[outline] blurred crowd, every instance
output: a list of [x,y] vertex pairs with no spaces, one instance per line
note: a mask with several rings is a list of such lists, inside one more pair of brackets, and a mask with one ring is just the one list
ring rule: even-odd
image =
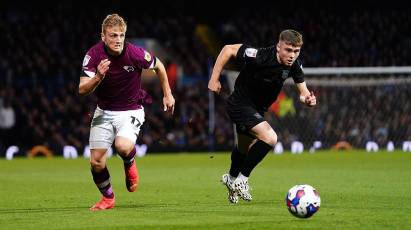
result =
[[[312,109],[300,104],[297,97],[293,92],[295,87],[290,85],[285,86],[284,92],[292,99],[296,108],[294,113],[289,111],[283,115],[277,113],[273,111],[269,115],[271,123],[275,129],[279,134],[279,140],[289,149],[292,141],[302,141],[308,148],[316,141],[321,141],[324,148],[331,148],[339,142],[347,142],[353,147],[360,148],[364,148],[368,141],[376,142],[382,148],[386,148],[388,142],[392,141],[397,148],[401,148],[402,142],[411,140],[411,103],[408,98],[411,93],[410,83],[407,84],[375,85],[361,86],[355,87],[338,85],[332,86],[313,86],[309,87],[316,93],[318,100],[318,104],[316,108]],[[284,99],[279,99],[280,102]]]
[[[291,13],[279,7],[268,5],[259,11],[241,8],[228,12],[221,9],[208,16],[198,12],[198,7],[187,8],[180,4],[162,2],[160,7],[148,7],[143,4],[133,7],[123,4],[112,7],[109,1],[103,1],[99,4],[85,2],[80,6],[66,2],[40,7],[34,3],[20,4],[7,1],[0,3],[0,48],[2,52],[0,59],[0,154],[8,145],[17,145],[24,149],[40,144],[48,146],[58,153],[64,145],[74,145],[80,152],[88,142],[90,121],[96,102],[95,96],[82,97],[78,96],[78,83],[83,57],[87,50],[100,39],[101,22],[108,13],[117,12],[124,16],[128,23],[127,38],[155,38],[170,55],[165,61],[168,69],[176,65],[183,71],[178,72],[177,84],[173,85],[173,92],[177,102],[174,116],[163,113],[161,108],[162,94],[158,82],[146,81],[145,86],[153,97],[153,104],[146,106],[146,120],[138,140],[139,144],[147,144],[150,151],[205,151],[212,143],[215,149],[230,149],[233,143],[233,128],[224,111],[224,97],[216,96],[216,130],[209,136],[209,113],[207,83],[210,67],[217,54],[212,50],[219,50],[224,43],[245,43],[256,46],[266,46],[273,45],[280,31],[287,28],[293,28],[302,32],[305,44],[302,50],[301,59],[305,66],[319,67],[340,66],[395,66],[410,65],[408,55],[411,48],[411,18],[405,9],[356,11],[351,9],[334,11],[324,9],[306,10],[301,6]],[[293,140],[299,140],[308,143],[321,138],[328,147],[341,140],[346,140],[356,147],[363,147],[366,140],[377,140],[380,144],[392,139],[399,140],[411,139],[411,131],[409,127],[411,110],[409,101],[410,89],[406,87],[320,87],[315,89],[320,103],[317,109],[309,110],[294,102],[295,112],[281,116],[271,111],[267,116],[285,145]],[[211,47],[198,36],[198,28],[205,25],[211,32],[216,47]],[[295,91],[285,88],[290,98],[296,97]]]
[[223,21],[217,22],[215,28],[221,36],[224,44],[229,43],[245,43],[253,45],[266,46],[272,45],[277,41],[279,33],[285,28],[292,28],[302,32],[305,44],[302,49],[301,57],[305,67],[341,67],[364,66],[400,66],[409,65],[408,55],[411,48],[411,18],[408,12],[404,10],[354,10],[346,11],[342,9],[337,11],[319,10],[315,13],[302,9],[297,9],[290,15],[288,11],[282,11],[274,13],[269,13],[271,9],[266,8],[261,11],[251,11],[245,8],[235,12]]

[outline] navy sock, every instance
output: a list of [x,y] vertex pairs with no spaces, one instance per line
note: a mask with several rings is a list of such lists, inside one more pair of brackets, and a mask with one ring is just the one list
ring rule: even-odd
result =
[[251,147],[242,166],[240,171],[244,176],[249,177],[250,174],[253,169],[258,165],[272,148],[272,146],[263,141],[259,140],[254,144]]
[[239,151],[237,145],[233,150],[231,156],[231,164],[229,174],[233,177],[237,177],[244,162],[246,158],[246,154],[244,154]]

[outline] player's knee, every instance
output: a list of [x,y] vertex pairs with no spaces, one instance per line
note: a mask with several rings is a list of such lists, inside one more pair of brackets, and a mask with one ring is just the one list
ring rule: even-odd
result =
[[134,147],[134,145],[127,144],[123,143],[119,143],[117,144],[116,142],[115,146],[116,150],[119,154],[124,156],[131,152]]
[[271,142],[267,143],[274,147],[276,144],[278,140],[278,138],[276,134],[275,133],[271,136],[270,141]]
[[270,132],[263,136],[263,138],[261,138],[261,140],[274,147],[276,145],[277,141],[277,134],[274,132]]
[[125,156],[130,153],[133,149],[135,144],[131,139],[123,137],[117,137],[114,144],[117,152],[118,153],[123,156]]
[[100,171],[104,169],[106,166],[104,161],[102,160],[95,159],[91,159],[90,161],[90,165],[92,169],[96,171]]
[[120,155],[127,155],[131,150],[131,149],[123,145],[117,145],[115,146],[117,151]]

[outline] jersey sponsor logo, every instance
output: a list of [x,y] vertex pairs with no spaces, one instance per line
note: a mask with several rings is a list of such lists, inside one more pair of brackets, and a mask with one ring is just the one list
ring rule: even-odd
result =
[[134,71],[134,67],[132,66],[123,66],[123,69],[127,71],[128,72],[133,72]]
[[259,113],[255,113],[254,116],[255,118],[259,119],[263,119],[263,118]]
[[245,49],[245,55],[249,57],[255,58],[257,54],[258,50],[253,48],[249,48]]
[[88,61],[92,58],[88,55],[84,55],[86,56],[84,57],[82,66],[84,67],[85,66],[90,62]]
[[282,79],[287,79],[288,78],[289,70],[282,70],[282,77],[281,75]]
[[148,62],[150,62],[152,58],[151,57],[150,53],[149,53],[146,51],[144,51],[144,59]]

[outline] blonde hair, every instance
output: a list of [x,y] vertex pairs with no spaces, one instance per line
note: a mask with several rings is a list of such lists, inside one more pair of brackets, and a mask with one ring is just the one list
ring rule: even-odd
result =
[[122,17],[117,14],[110,14],[106,16],[107,17],[103,20],[102,27],[102,34],[104,34],[106,30],[107,27],[119,26],[122,31],[123,29],[124,33],[127,29],[127,25],[126,22]]
[[282,31],[279,36],[279,41],[283,41],[294,46],[298,46],[299,47],[303,45],[303,40],[302,35],[298,32],[294,30],[290,29],[288,29]]

